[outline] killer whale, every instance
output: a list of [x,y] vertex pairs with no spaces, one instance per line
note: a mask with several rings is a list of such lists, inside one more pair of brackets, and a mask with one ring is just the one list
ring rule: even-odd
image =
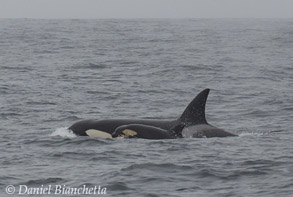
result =
[[[183,114],[185,115],[181,117],[179,121],[182,125],[179,125],[181,131],[179,136],[185,138],[204,138],[219,137],[238,136],[236,135],[211,125],[207,121],[205,115],[205,108],[208,94],[210,90],[204,90],[205,94],[199,94],[194,101],[199,102],[196,104],[191,102],[187,109]],[[116,129],[112,135],[112,137],[136,138],[155,139],[166,139],[175,138],[173,134],[172,130],[165,130],[157,127],[135,124],[127,125],[121,126]]]
[[205,116],[205,107],[207,99],[210,89],[205,89],[198,94],[190,103],[179,118],[174,120],[161,120],[131,119],[119,119],[97,120],[86,120],[78,121],[68,128],[73,131],[76,135],[83,136],[101,137],[108,138],[120,136],[144,138],[149,139],[162,139],[186,137],[217,137],[236,136],[233,134],[217,128],[207,123]]
[[[201,110],[201,106],[203,101],[205,101],[210,89],[205,89],[198,94],[191,102],[186,108],[182,114],[178,119],[172,120],[163,120],[141,119],[117,119],[95,120],[91,119],[83,120],[76,122],[68,128],[74,133],[79,136],[97,136],[104,135],[103,133],[111,134],[119,127],[124,125],[137,124],[156,127],[162,129],[172,132],[174,136],[179,135],[179,137],[184,126],[193,125],[194,121],[199,118],[201,118],[197,116],[202,112],[197,112],[197,110]],[[94,130],[96,130],[96,134],[94,134]]]
[[[112,138],[120,137],[125,138],[134,138],[155,139],[174,139],[175,137],[170,131],[162,129],[157,127],[137,124],[131,124],[129,125],[124,125],[117,128],[112,135]],[[204,138],[219,137],[238,136],[221,129],[208,124],[199,124],[197,125],[193,125],[186,127],[185,126],[182,130],[182,137],[185,138]]]
[[167,130],[162,129],[157,127],[145,125],[137,124],[132,124],[128,125],[124,125],[117,128],[116,129],[112,135],[113,138],[117,137],[130,138],[135,138],[154,139],[174,139],[175,137],[172,133]]

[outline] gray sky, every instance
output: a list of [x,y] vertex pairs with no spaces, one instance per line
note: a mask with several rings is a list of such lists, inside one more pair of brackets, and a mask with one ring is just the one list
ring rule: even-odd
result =
[[293,18],[293,0],[0,0],[0,18],[228,18]]

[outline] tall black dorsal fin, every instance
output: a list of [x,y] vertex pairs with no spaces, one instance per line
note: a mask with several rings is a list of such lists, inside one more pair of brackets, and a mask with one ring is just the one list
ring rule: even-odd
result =
[[207,99],[210,89],[205,89],[196,96],[187,107],[179,119],[180,123],[184,125],[184,126],[188,126],[198,124],[207,124],[206,118],[205,115],[205,107]]

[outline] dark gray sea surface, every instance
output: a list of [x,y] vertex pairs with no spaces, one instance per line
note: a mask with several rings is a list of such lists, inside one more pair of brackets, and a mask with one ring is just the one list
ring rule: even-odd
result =
[[[32,196],[55,196],[53,187],[59,186],[63,188],[100,187],[106,189],[107,196],[172,196],[176,197],[209,196],[217,197],[240,196],[246,197],[263,196],[267,197],[284,196],[292,197],[293,187],[293,20],[277,19],[194,19],[80,20],[38,20],[19,19],[15,20],[0,20],[0,136],[0,196],[5,196],[14,189],[7,185],[13,185],[15,189],[13,197],[25,192],[24,184],[28,188],[45,188],[52,187],[51,194],[36,194]],[[134,139],[98,139],[86,137],[78,137],[66,129],[75,122],[84,119],[108,119],[112,118],[151,119],[177,119],[192,99],[204,88],[211,88],[206,108],[206,116],[209,123],[239,135],[238,137],[218,138],[156,140]],[[61,196],[82,196],[72,193]],[[98,194],[82,194],[86,196],[97,196]]]

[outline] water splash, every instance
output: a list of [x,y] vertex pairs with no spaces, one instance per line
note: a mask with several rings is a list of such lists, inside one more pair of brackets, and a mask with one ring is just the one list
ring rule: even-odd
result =
[[240,133],[239,136],[239,137],[254,136],[258,136],[256,137],[260,136],[263,136],[264,134],[265,133],[253,132],[242,132],[244,133]]
[[62,128],[58,128],[54,131],[53,132],[53,133],[49,135],[51,136],[60,136],[64,138],[74,138],[77,136],[72,132],[74,131],[69,130],[68,127],[60,127]]

